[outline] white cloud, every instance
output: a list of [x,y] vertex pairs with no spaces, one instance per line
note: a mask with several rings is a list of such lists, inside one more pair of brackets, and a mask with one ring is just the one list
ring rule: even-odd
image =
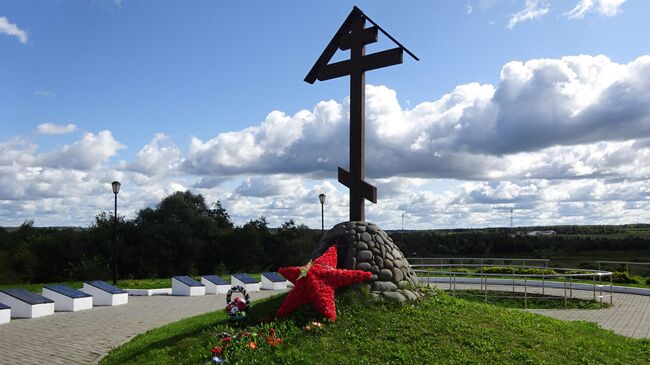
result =
[[595,11],[601,15],[608,16],[614,16],[618,14],[621,7],[626,0],[580,0],[573,9],[565,13],[566,16],[571,19],[581,19],[589,12]]
[[508,27],[511,30],[516,24],[536,19],[541,17],[547,14],[550,9],[550,5],[544,0],[526,0],[524,6],[521,10],[516,13],[512,14],[509,20]]
[[[515,225],[603,223],[627,223],[647,221],[650,204],[650,56],[643,56],[624,65],[614,62],[605,56],[581,56],[508,62],[502,69],[497,85],[471,83],[457,86],[443,96],[405,109],[399,104],[397,92],[384,86],[367,85],[366,116],[366,180],[378,187],[379,205],[367,203],[367,218],[386,228],[399,228],[403,212],[407,229],[417,228],[509,225],[509,208],[515,208]],[[348,190],[336,182],[336,166],[347,167],[348,155],[348,100],[324,101],[292,115],[275,110],[256,126],[191,140],[185,153],[167,136],[159,132],[128,161],[118,155],[124,147],[109,131],[86,133],[74,143],[40,153],[37,144],[19,137],[0,143],[0,225],[15,225],[34,217],[38,224],[89,224],[97,211],[112,207],[111,180],[123,182],[120,201],[127,216],[134,216],[139,208],[151,206],[177,189],[189,188],[205,195],[208,201],[221,200],[238,225],[264,214],[273,227],[293,218],[312,227],[320,227],[319,193],[328,194],[325,207],[326,227],[348,218]]]
[[467,15],[472,14],[473,10],[473,8],[471,4],[467,3],[465,5],[465,11]]
[[180,162],[181,151],[170,141],[168,136],[162,133],[157,133],[151,141],[138,152],[137,157],[137,161],[133,163],[123,163],[123,168],[149,176],[156,176],[167,175],[175,170]]
[[62,125],[51,123],[44,123],[37,126],[37,133],[41,134],[50,135],[66,134],[75,132],[77,129],[76,125],[72,124]]
[[0,34],[6,34],[11,36],[15,36],[21,43],[25,44],[28,40],[28,36],[27,32],[21,29],[15,24],[11,23],[6,17],[0,17]]
[[70,145],[66,145],[59,149],[39,156],[38,160],[42,166],[57,168],[66,168],[80,170],[91,170],[98,167],[111,157],[116,155],[117,151],[125,147],[114,139],[110,131],[105,130],[96,134],[90,133],[84,134],[81,139]]
[[[490,179],[527,174],[545,174],[551,171],[511,168],[523,157],[516,154],[531,152],[541,161],[561,152],[559,146],[586,146],[604,141],[615,142],[650,137],[650,57],[645,56],[626,64],[616,64],[604,56],[572,56],[559,59],[540,59],[506,64],[501,71],[501,80],[497,86],[473,84],[460,85],[437,100],[420,104],[411,109],[404,109],[398,104],[396,92],[383,86],[367,85],[366,116],[366,173],[372,178],[396,176],[469,179]],[[204,142],[198,139],[193,139],[183,166],[184,171],[197,175],[234,176],[244,174],[305,174],[334,177],[337,166],[347,167],[347,140],[348,126],[344,112],[348,108],[347,100],[340,104],[333,101],[321,102],[311,111],[303,110],[290,117],[280,112],[272,112],[261,125],[239,131],[224,133]],[[587,164],[581,170],[577,164],[568,170],[566,164],[560,164],[563,175],[582,176],[597,168]],[[582,159],[589,156],[579,153]]]

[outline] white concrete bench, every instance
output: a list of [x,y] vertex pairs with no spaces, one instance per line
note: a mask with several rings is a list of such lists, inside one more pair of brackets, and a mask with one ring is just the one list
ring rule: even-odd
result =
[[128,292],[111,285],[103,281],[98,280],[96,281],[92,281],[84,282],[83,286],[80,290],[92,296],[93,298],[93,305],[98,306],[114,306],[126,304],[128,303]]
[[283,276],[276,272],[263,272],[261,275],[261,289],[276,290],[282,290],[287,289],[287,284],[288,282]]
[[72,312],[89,309],[93,308],[93,300],[92,295],[89,294],[76,289],[61,285],[47,285],[42,288],[42,295],[47,298],[52,299],[55,303],[55,311],[59,311]]
[[179,296],[200,296],[205,295],[206,290],[205,285],[195,280],[188,276],[173,276],[172,279],[172,295]]
[[231,274],[231,286],[240,286],[244,288],[248,292],[255,292],[260,291],[260,282],[259,282],[248,275],[243,273],[236,274]]
[[0,303],[0,324],[10,323],[11,313],[11,307],[7,306],[2,303]]
[[205,285],[207,294],[226,294],[231,287],[230,283],[229,283],[219,276],[215,275],[206,275],[201,277],[201,282]]
[[24,289],[20,288],[14,289],[4,289],[0,290],[0,301],[11,308],[11,318],[34,318],[41,317],[53,314],[55,309],[55,305],[54,301]]

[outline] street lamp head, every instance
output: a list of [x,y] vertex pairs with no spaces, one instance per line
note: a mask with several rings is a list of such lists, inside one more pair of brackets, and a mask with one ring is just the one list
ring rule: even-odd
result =
[[326,195],[322,193],[319,196],[319,200],[321,204],[324,204],[325,203]]
[[114,181],[110,184],[112,185],[112,189],[114,194],[118,194],[121,186],[121,183],[117,181]]

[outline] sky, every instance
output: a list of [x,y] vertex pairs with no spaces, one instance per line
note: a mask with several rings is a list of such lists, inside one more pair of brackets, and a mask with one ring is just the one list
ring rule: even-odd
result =
[[[290,219],[317,229],[321,224],[320,193],[326,193],[325,227],[348,219],[348,190],[336,181],[338,165],[348,169],[348,139],[349,77],[307,84],[304,77],[355,4],[421,59],[416,61],[405,55],[403,64],[366,72],[366,177],[378,190],[378,204],[366,203],[366,219],[386,229],[422,229],[509,226],[511,208],[515,226],[570,224],[616,224],[649,222],[650,92],[650,2],[643,0],[522,0],[414,1],[276,1],[22,0],[0,0],[0,226],[16,226],[32,218],[37,226],[89,226],[97,213],[114,208],[110,181],[120,180],[119,213],[131,218],[173,192],[187,190],[204,195],[208,202],[220,201],[238,226],[263,215],[273,227]],[[367,54],[395,47],[381,34],[377,43],[367,46]],[[346,60],[350,52],[338,51],[332,61]]]

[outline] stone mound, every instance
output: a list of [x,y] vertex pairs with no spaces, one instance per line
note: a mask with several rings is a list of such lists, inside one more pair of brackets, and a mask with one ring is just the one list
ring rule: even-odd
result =
[[418,296],[417,291],[410,290],[418,284],[416,275],[401,251],[387,234],[375,224],[363,221],[350,221],[337,224],[322,237],[317,248],[312,254],[312,260],[320,256],[334,243],[338,243],[338,268],[353,269],[368,271],[373,274],[370,284],[370,291],[376,299],[381,296],[390,301],[404,302],[408,300],[416,300]]

